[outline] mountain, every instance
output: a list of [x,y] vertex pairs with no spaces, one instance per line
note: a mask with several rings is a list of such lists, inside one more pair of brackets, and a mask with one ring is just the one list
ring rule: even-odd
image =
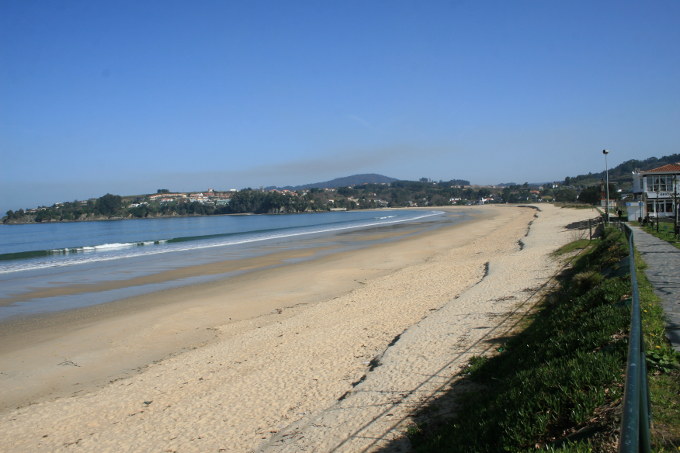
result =
[[334,179],[329,181],[313,183],[299,186],[287,186],[280,189],[296,190],[300,190],[316,188],[322,189],[327,188],[333,188],[353,186],[370,183],[375,184],[390,183],[398,180],[396,179],[377,174],[361,174],[357,175],[349,176]]

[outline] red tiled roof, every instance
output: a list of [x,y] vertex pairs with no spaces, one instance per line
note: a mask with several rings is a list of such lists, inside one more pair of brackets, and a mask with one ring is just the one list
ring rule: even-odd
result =
[[673,164],[669,164],[653,169],[644,171],[641,173],[680,173],[680,163],[674,163]]

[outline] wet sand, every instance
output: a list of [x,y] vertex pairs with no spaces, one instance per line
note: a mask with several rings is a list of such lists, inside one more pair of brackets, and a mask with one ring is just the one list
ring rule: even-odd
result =
[[[594,217],[594,213],[543,206],[539,212],[529,208],[491,206],[483,208],[473,221],[362,249],[260,270],[226,280],[160,292],[123,301],[45,317],[39,322],[13,324],[0,335],[0,383],[3,389],[0,435],[0,451],[253,451],[259,446],[264,450],[329,451],[340,443],[347,452],[370,446],[344,443],[356,427],[376,417],[369,411],[344,412],[342,421],[329,416],[340,401],[351,401],[360,394],[382,405],[379,396],[357,390],[385,379],[398,385],[412,386],[408,379],[420,375],[422,364],[393,365],[401,359],[427,356],[438,331],[436,320],[449,313],[447,325],[456,327],[444,336],[459,342],[479,330],[477,322],[493,326],[494,310],[504,314],[515,301],[502,291],[520,291],[547,279],[557,266],[547,254],[575,237],[563,227],[573,221]],[[401,355],[394,352],[408,343],[417,348]],[[370,363],[379,356],[382,366],[375,368]],[[398,437],[400,426],[392,434],[383,439]]]

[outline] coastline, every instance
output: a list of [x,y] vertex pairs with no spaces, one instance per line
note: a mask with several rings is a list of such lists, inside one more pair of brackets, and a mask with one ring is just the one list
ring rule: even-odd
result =
[[[431,232],[417,232],[417,228],[406,224],[346,233],[351,240],[360,242],[393,239],[357,250],[334,250],[326,256],[324,247],[275,251],[266,255],[179,268],[145,276],[90,285],[77,284],[37,290],[3,300],[4,305],[40,297],[66,296],[190,278],[208,274],[219,276],[239,271],[241,275],[233,275],[208,282],[160,290],[97,305],[0,321],[0,383],[6,391],[0,402],[0,412],[52,398],[87,392],[112,381],[137,374],[147,365],[216,340],[215,326],[252,319],[295,306],[323,301],[360,287],[359,281],[379,276],[409,263],[398,257],[391,266],[372,257],[384,252],[399,253],[403,246],[414,243],[440,231],[469,224],[476,220],[467,220],[452,226],[443,226]],[[311,273],[333,276],[312,284],[307,277]],[[410,253],[423,256],[433,251],[416,251],[412,245]],[[367,263],[362,269],[353,266],[357,262]],[[490,214],[477,214],[478,221]]]
[[[51,219],[40,222],[36,221],[5,221],[4,218],[0,218],[0,225],[9,225],[7,226],[18,225],[47,224],[71,223],[94,222],[114,221],[158,219],[173,218],[213,217],[220,216],[239,216],[262,215],[279,215],[278,213],[271,213],[263,214],[262,213],[231,213],[209,214],[192,214],[182,215],[178,214],[172,215],[154,215],[143,217],[135,217],[130,215],[125,217],[119,216],[108,217],[104,216],[94,216],[80,219],[60,220]],[[280,213],[280,215],[284,215],[304,214],[309,212]],[[314,211],[311,213],[321,213],[329,211]],[[375,210],[382,209],[377,207]]]
[[[167,291],[45,318],[43,326],[32,330],[20,325],[3,338],[0,354],[2,384],[13,400],[4,402],[0,417],[1,449],[14,445],[21,451],[66,449],[68,442],[76,442],[88,451],[114,450],[117,442],[149,442],[153,449],[182,447],[193,451],[227,445],[230,450],[245,451],[294,422],[331,405],[367,373],[368,364],[402,334],[482,281],[490,261],[514,253],[536,214],[532,209],[512,207],[486,207],[478,219],[395,241],[262,270],[224,280]],[[568,217],[591,218],[590,212],[572,213]]]

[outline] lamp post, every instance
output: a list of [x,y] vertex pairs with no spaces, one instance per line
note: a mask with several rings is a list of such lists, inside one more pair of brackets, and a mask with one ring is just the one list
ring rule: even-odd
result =
[[605,161],[606,184],[606,202],[605,211],[606,217],[605,221],[608,225],[609,221],[609,183],[608,174],[607,155],[609,151],[605,149],[601,151],[604,155]]
[[674,174],[672,178],[673,188],[674,192],[673,193],[673,204],[674,224],[674,235],[677,240],[678,232],[678,213],[677,190],[677,174]]

